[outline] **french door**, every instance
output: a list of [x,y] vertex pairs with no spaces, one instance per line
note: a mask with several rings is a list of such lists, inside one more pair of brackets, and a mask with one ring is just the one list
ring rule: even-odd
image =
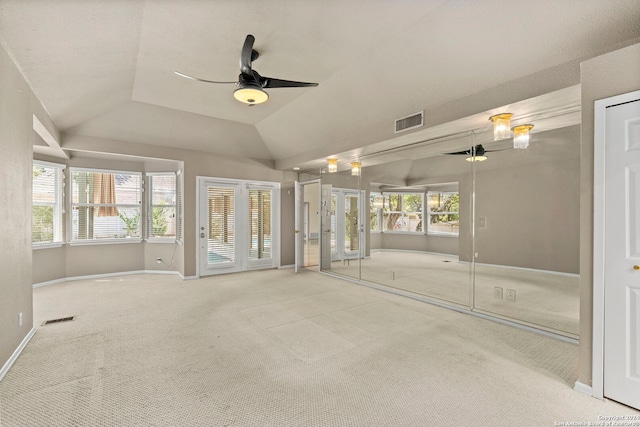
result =
[[362,226],[364,223],[361,204],[364,199],[364,192],[359,190],[347,189],[333,188],[331,192],[330,204],[331,230],[330,242],[331,248],[331,256],[332,260],[356,259],[360,257],[364,235]]
[[198,260],[200,276],[228,273],[260,268],[271,268],[279,266],[279,183],[219,179],[198,177]]

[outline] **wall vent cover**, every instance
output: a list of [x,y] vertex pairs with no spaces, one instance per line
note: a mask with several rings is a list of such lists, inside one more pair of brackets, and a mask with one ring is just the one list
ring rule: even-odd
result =
[[420,112],[404,117],[395,120],[395,133],[403,132],[415,128],[422,127],[424,123],[423,119],[424,117],[424,112],[420,110]]
[[42,326],[48,325],[50,324],[62,322],[71,321],[74,319],[74,316],[70,316],[72,317],[67,317],[56,319],[48,320],[42,323]]

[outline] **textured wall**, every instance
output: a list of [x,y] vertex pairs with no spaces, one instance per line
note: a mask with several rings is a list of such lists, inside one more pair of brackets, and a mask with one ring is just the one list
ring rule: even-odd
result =
[[[31,90],[3,48],[0,47],[0,232],[3,237],[0,242],[0,367],[4,366],[7,361],[33,326],[32,303],[32,276],[31,223],[32,148],[33,120],[32,105],[35,101]],[[23,314],[23,325],[19,326],[19,313]]]

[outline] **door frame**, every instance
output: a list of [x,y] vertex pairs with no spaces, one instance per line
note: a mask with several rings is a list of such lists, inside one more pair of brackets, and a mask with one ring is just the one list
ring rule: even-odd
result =
[[[197,278],[202,277],[201,270],[200,236],[201,204],[204,202],[201,197],[201,187],[207,183],[214,184],[219,184],[225,186],[236,186],[239,190],[238,196],[243,195],[248,197],[248,187],[261,187],[272,190],[272,242],[272,260],[271,265],[253,265],[248,259],[248,254],[241,252],[238,261],[237,259],[238,267],[232,270],[222,271],[226,269],[221,268],[221,273],[226,273],[239,272],[262,268],[276,268],[281,266],[281,249],[280,245],[281,211],[280,199],[281,185],[279,182],[222,178],[216,177],[196,176],[196,219],[195,223],[196,239],[196,250]],[[242,223],[236,224],[240,237],[248,232],[248,203],[238,197],[234,204],[238,207],[235,215],[240,215],[241,218],[247,219],[247,223]]]
[[[308,203],[304,201],[304,193],[306,185],[317,183],[320,188],[320,178],[313,179],[304,181],[295,181],[294,188],[294,243],[294,272],[297,273],[302,268],[304,268],[304,248],[305,242],[304,235],[306,231],[308,240],[310,234],[309,225],[309,217],[305,217],[306,206],[308,209]],[[320,203],[320,191],[318,191],[318,206]],[[303,224],[306,224],[307,229],[303,230]],[[318,268],[319,270],[320,259],[318,259]],[[296,229],[300,227],[300,231]],[[317,258],[321,258],[319,254]]]
[[606,131],[606,112],[608,107],[633,101],[640,99],[640,90],[595,101],[594,140],[594,175],[593,188],[594,192],[593,205],[593,320],[592,365],[592,380],[591,393],[594,398],[604,399],[604,333],[605,319],[604,300],[605,278],[605,157]]

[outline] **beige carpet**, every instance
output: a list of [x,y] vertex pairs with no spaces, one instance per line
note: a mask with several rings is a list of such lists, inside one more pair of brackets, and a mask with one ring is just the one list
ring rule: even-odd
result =
[[577,368],[577,347],[571,344],[307,271],[295,276],[291,270],[267,270],[183,282],[170,275],[137,275],[63,283],[33,290],[36,321],[75,315],[74,321],[38,327],[38,332],[0,384],[0,426],[501,426],[553,426],[555,422],[596,422],[599,417],[639,413],[616,403],[597,400],[572,390]]

